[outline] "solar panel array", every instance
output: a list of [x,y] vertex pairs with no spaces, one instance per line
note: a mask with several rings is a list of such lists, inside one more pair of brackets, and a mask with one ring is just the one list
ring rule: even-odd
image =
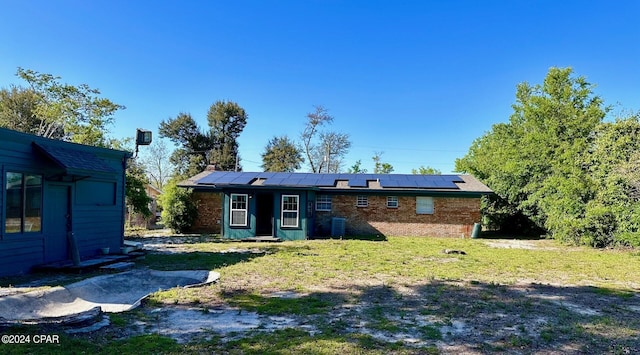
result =
[[367,188],[370,182],[378,182],[382,188],[403,188],[458,189],[457,183],[465,182],[457,175],[424,175],[402,174],[324,174],[302,173],[262,172],[213,172],[195,182],[199,184],[210,185],[248,185],[259,179],[263,180],[261,185],[270,186],[313,187],[335,187],[338,181],[347,181],[347,185],[352,188]]

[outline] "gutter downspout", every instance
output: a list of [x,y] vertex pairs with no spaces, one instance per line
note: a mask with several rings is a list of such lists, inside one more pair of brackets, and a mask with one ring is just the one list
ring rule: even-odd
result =
[[127,160],[133,156],[128,152],[123,155],[122,161],[122,189],[121,198],[123,208],[122,208],[120,228],[120,247],[124,246],[125,221],[126,209],[126,176]]

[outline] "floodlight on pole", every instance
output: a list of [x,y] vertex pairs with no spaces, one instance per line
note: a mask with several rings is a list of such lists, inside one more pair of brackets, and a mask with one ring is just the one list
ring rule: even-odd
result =
[[135,153],[134,157],[137,157],[138,153],[138,147],[141,145],[150,145],[152,141],[152,132],[148,130],[144,130],[138,128],[136,132],[136,146]]

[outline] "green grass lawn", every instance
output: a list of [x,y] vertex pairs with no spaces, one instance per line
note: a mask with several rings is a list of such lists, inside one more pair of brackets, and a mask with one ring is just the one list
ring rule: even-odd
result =
[[[163,270],[213,268],[220,271],[225,281],[223,285],[239,286],[243,289],[252,288],[258,291],[277,290],[309,291],[319,288],[350,286],[360,283],[409,284],[430,280],[465,280],[489,283],[510,284],[521,282],[533,282],[572,285],[589,285],[617,289],[640,289],[640,254],[628,251],[600,250],[581,247],[566,247],[549,240],[533,241],[537,249],[505,248],[488,247],[485,239],[458,239],[391,237],[387,241],[325,240],[286,242],[274,244],[234,243],[205,243],[184,245],[190,252],[171,255],[149,255],[144,262],[149,267]],[[219,253],[230,248],[243,249],[259,248],[265,253],[259,254]],[[463,250],[467,255],[444,254],[443,249]],[[258,283],[244,287],[241,282],[254,277]]]
[[[66,347],[47,347],[49,353],[73,351],[80,353],[137,353],[138,349],[151,353],[173,353],[288,354],[381,353],[416,354],[444,352],[476,351],[481,352],[531,352],[563,349],[567,352],[588,353],[640,351],[640,317],[629,310],[639,304],[640,274],[640,253],[632,250],[602,250],[562,246],[551,240],[527,241],[525,245],[534,249],[492,247],[487,244],[495,240],[391,237],[384,241],[354,240],[315,240],[264,244],[211,241],[207,239],[182,244],[180,252],[169,254],[150,253],[140,262],[142,266],[160,270],[213,269],[221,273],[218,284],[196,288],[170,290],[153,294],[143,308],[190,306],[206,310],[225,305],[265,315],[284,315],[297,317],[318,330],[313,334],[301,329],[287,329],[270,332],[252,332],[238,339],[224,340],[217,336],[210,340],[179,344],[168,338],[156,335],[144,335],[120,339],[115,335],[134,324],[143,312],[115,316],[110,330],[99,336],[63,336]],[[392,334],[412,333],[423,342],[416,346],[393,340]],[[31,346],[1,349],[21,353],[37,352],[44,348]],[[456,332],[465,325],[471,332],[468,341]],[[467,255],[442,253],[446,249],[463,250]],[[271,296],[286,291],[298,296],[292,298]],[[353,328],[359,321],[367,331]],[[389,336],[382,341],[379,334]]]

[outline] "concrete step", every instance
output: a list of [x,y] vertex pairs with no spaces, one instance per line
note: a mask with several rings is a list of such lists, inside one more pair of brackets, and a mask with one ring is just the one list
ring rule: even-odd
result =
[[131,262],[118,262],[116,263],[110,264],[102,266],[98,269],[105,271],[122,271],[126,270],[131,269],[134,267],[135,263]]

